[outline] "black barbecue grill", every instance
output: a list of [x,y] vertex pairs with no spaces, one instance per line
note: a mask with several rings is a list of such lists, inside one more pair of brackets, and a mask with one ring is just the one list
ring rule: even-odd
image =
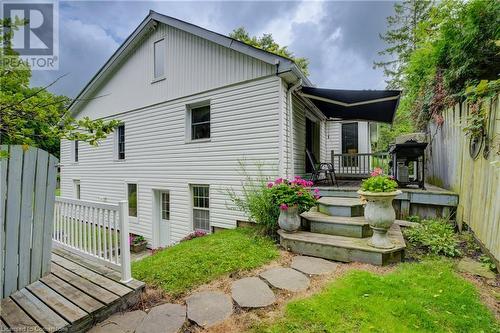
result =
[[[403,143],[392,145],[389,150],[392,158],[391,167],[391,174],[393,175],[399,186],[404,187],[411,185],[418,185],[419,188],[425,189],[424,181],[425,183],[425,148],[427,147],[427,143],[420,143],[412,140]],[[412,175],[410,175],[410,171],[414,171]]]

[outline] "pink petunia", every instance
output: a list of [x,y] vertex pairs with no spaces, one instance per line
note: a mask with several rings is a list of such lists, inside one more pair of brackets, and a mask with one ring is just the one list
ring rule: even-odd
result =
[[286,204],[281,204],[280,207],[281,210],[286,211],[288,209],[288,205]]
[[320,192],[319,188],[316,188],[313,190],[315,194],[319,194]]
[[279,178],[277,179],[276,179],[274,183],[276,184],[280,184],[283,183],[283,178]]
[[297,180],[301,179],[301,176],[295,176],[294,179]]
[[271,188],[275,185],[271,182],[269,182],[268,184],[267,182],[267,187],[270,188]]

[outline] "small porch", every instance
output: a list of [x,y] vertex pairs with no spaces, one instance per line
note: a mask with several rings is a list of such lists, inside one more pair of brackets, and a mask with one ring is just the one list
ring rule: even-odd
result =
[[144,287],[144,283],[133,279],[128,282],[120,282],[121,276],[119,272],[60,248],[52,250],[51,272],[39,280],[12,294],[1,301],[0,330],[7,332],[84,332],[91,328],[94,324],[103,320],[118,311],[123,310],[136,303]]

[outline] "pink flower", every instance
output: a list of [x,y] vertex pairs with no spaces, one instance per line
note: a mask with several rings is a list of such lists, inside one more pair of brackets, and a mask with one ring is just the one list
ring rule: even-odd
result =
[[293,178],[297,180],[301,179],[301,176],[296,176]]
[[321,196],[316,194],[315,196],[314,194],[314,197],[317,201]]
[[376,168],[369,174],[373,177],[381,175],[383,172],[384,171],[380,168],[378,167]]
[[312,181],[307,181],[306,183],[306,187],[312,187],[314,184],[314,182]]
[[319,194],[320,192],[319,188],[316,188],[313,190],[314,194]]
[[269,182],[268,184],[267,182],[267,187],[270,188],[271,188],[275,185],[271,182]]
[[274,183],[276,184],[280,184],[283,183],[283,178],[279,178],[277,179],[276,179]]
[[288,205],[286,204],[281,204],[280,207],[281,210],[286,211],[288,209]]

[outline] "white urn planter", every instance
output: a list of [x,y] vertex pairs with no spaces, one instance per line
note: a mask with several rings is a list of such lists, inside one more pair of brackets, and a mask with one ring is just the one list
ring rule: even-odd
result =
[[373,234],[371,238],[367,243],[375,248],[388,249],[395,247],[395,246],[388,237],[387,233],[395,220],[395,211],[392,205],[392,202],[396,196],[402,193],[400,190],[389,192],[371,192],[359,190],[357,193],[361,195],[366,201],[366,205],[364,211],[364,215],[365,219],[369,224],[373,231]]
[[281,229],[286,232],[291,232],[289,233],[295,232],[300,229],[301,222],[301,218],[298,210],[298,206],[292,206],[284,210],[280,208],[280,214],[278,220],[278,224]]

